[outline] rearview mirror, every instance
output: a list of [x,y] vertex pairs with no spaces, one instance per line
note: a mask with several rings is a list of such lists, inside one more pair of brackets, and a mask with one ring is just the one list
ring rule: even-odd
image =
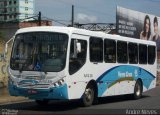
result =
[[77,53],[81,53],[81,43],[78,43],[77,41],[76,45],[77,49]]
[[74,50],[72,57],[73,58],[77,58],[77,54],[80,53],[81,53],[81,44],[82,43],[78,42],[78,40],[74,39],[74,41],[72,42],[74,46],[73,52]]

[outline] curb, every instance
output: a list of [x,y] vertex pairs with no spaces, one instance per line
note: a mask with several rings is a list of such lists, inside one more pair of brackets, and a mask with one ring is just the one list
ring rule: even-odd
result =
[[0,96],[0,105],[7,104],[9,104],[23,101],[28,101],[30,99],[22,97],[8,96],[4,96],[6,97],[2,96],[4,97]]
[[29,100],[29,99],[25,97],[15,96],[10,96],[8,92],[7,87],[1,87],[0,90],[0,105],[7,104],[9,104],[17,102],[25,101]]

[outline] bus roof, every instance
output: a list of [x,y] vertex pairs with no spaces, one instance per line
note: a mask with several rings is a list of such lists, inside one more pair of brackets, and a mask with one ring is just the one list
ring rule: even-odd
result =
[[155,42],[146,40],[142,40],[134,38],[126,37],[118,35],[115,35],[107,34],[103,32],[98,32],[82,29],[80,29],[72,27],[68,27],[54,26],[40,26],[36,27],[30,27],[24,28],[17,30],[16,34],[31,32],[55,32],[59,33],[72,34],[76,34],[88,36],[97,37],[104,38],[113,39],[125,41],[136,42],[144,44],[156,45],[156,43]]

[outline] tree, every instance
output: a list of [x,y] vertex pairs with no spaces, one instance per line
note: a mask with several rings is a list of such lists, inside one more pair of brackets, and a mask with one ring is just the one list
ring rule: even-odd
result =
[[5,41],[4,33],[0,31],[0,43],[4,43]]

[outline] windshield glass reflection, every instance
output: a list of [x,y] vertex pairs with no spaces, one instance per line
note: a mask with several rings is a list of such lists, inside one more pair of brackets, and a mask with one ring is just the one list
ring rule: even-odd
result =
[[68,37],[66,34],[54,33],[41,32],[37,32],[35,33],[27,33],[19,34],[16,36],[13,48],[11,59],[11,64],[10,62],[11,67],[13,70],[28,71],[40,71],[53,72],[57,72],[63,70],[65,66],[66,60],[66,54],[68,41]]

